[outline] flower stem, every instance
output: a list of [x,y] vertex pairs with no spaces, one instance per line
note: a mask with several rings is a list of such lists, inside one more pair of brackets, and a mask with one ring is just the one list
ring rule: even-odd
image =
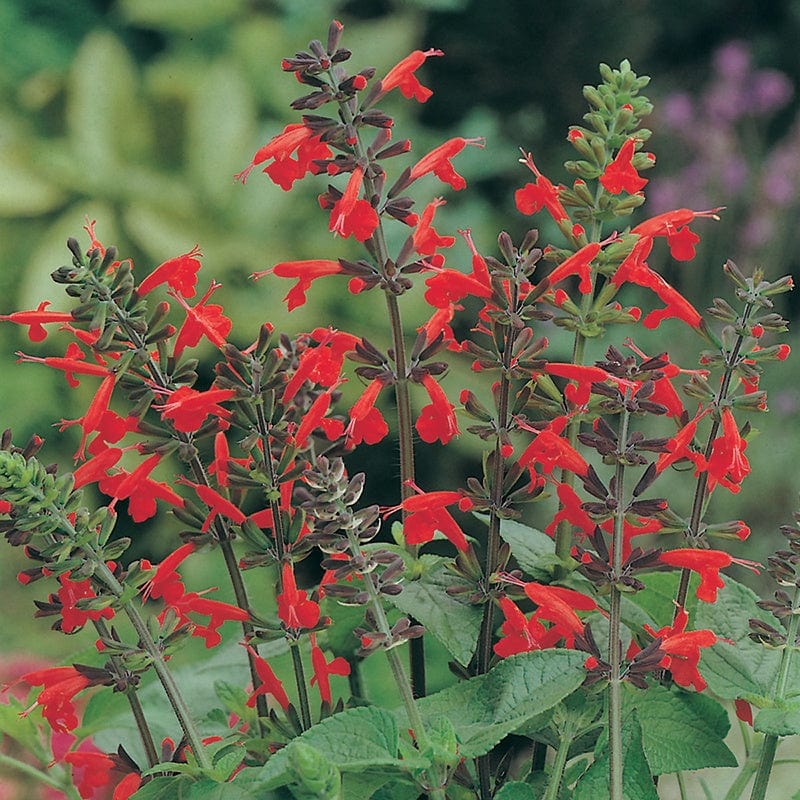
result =
[[573,740],[570,736],[562,736],[555,754],[555,758],[550,770],[550,775],[546,792],[541,800],[558,800],[565,767],[567,762],[569,750]]
[[612,549],[612,574],[614,579],[611,584],[610,595],[608,661],[610,668],[608,692],[609,784],[610,800],[622,800],[623,794],[622,700],[621,693],[622,681],[621,666],[622,648],[620,632],[621,628],[621,593],[616,583],[622,574],[623,558],[625,508],[624,489],[625,465],[622,460],[627,445],[630,416],[627,406],[631,391],[627,389],[621,418],[618,438],[619,456],[615,472],[614,491],[616,503]]
[[[792,658],[795,651],[798,628],[800,624],[800,587],[795,587],[792,603],[792,611],[787,628],[786,641],[782,653],[777,680],[772,693],[772,699],[777,702],[785,699]],[[779,737],[773,734],[767,734],[763,742],[756,776],[751,795],[751,800],[765,800],[767,787],[775,758]]]
[[[695,489],[687,537],[694,544],[700,537],[700,526],[708,497],[708,472],[703,470],[698,477]],[[740,331],[729,355],[726,359],[726,365],[714,403],[717,410],[727,398],[735,367],[738,363],[740,350],[745,337]],[[691,576],[691,571],[685,567],[681,572],[680,580],[676,598],[675,619],[685,605]],[[719,418],[715,418],[712,422],[704,452],[704,459],[709,459],[721,424]],[[754,308],[753,303],[747,303],[744,309],[742,320],[743,328]]]
[[300,711],[300,719],[304,731],[309,729],[312,725],[312,720],[311,715],[304,667],[298,641],[296,640],[289,640],[289,648],[291,653],[296,685],[298,694]]

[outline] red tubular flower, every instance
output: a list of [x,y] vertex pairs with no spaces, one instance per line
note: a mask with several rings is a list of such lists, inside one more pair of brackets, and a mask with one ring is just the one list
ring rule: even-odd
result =
[[578,386],[574,386],[570,383],[566,386],[564,392],[566,399],[578,406],[584,406],[589,402],[592,383],[602,383],[610,379],[618,383],[622,383],[633,386],[631,382],[616,379],[600,367],[567,363],[550,362],[544,367],[544,371],[549,374],[575,381]]
[[21,676],[19,680],[32,686],[42,685],[43,689],[39,694],[35,704],[22,714],[27,715],[37,706],[42,708],[42,713],[54,732],[65,733],[75,729],[79,723],[73,702],[74,696],[92,684],[91,680],[72,666],[61,666],[29,672]]
[[[295,180],[301,179],[308,172],[316,174],[321,170],[314,161],[329,159],[332,155],[330,148],[320,141],[320,136],[301,124],[291,124],[257,151],[249,165],[234,177],[244,183],[254,167],[268,161],[273,162],[263,169],[273,182],[286,191],[290,190]],[[291,158],[294,153],[297,158]]]
[[547,630],[535,615],[528,619],[513,601],[506,597],[501,597],[499,603],[506,618],[501,627],[502,638],[494,644],[493,649],[496,655],[503,658],[519,653],[542,649],[542,640],[547,635]]
[[412,236],[415,251],[420,255],[431,257],[431,263],[435,266],[441,266],[444,260],[443,256],[435,254],[438,248],[450,248],[455,242],[455,237],[449,236],[440,236],[432,226],[434,216],[437,208],[445,204],[445,200],[440,197],[430,202],[423,211]]
[[739,493],[741,481],[751,472],[749,462],[744,453],[747,447],[747,442],[741,436],[730,408],[725,408],[722,412],[721,417],[723,430],[722,435],[713,441],[711,454],[705,465],[709,480],[709,489],[713,489],[716,484],[720,484],[733,493]]
[[63,431],[73,425],[80,425],[83,432],[78,449],[74,455],[76,461],[85,459],[85,452],[87,440],[89,435],[99,430],[104,416],[108,411],[108,406],[115,387],[116,375],[107,375],[102,382],[98,390],[92,399],[85,415],[77,420],[61,420],[59,424],[59,430]]
[[427,174],[432,173],[443,182],[447,183],[455,190],[460,190],[466,187],[465,178],[456,172],[450,160],[468,145],[480,147],[485,147],[485,141],[482,137],[465,139],[461,137],[455,137],[438,146],[420,159],[410,170],[409,183]]
[[44,310],[50,305],[50,301],[42,301],[35,310],[15,312],[8,315],[0,315],[0,321],[10,321],[21,325],[28,326],[28,338],[34,342],[43,341],[47,335],[47,330],[42,326],[46,323],[70,323],[74,321],[70,312],[49,312]]
[[70,571],[59,576],[60,589],[57,594],[58,599],[61,605],[61,619],[60,630],[68,634],[80,630],[88,621],[109,620],[113,618],[115,614],[113,608],[109,607],[93,610],[78,609],[76,605],[79,600],[97,597],[89,579],[74,581],[70,579]]
[[[185,593],[185,587],[176,569],[195,549],[193,543],[186,543],[178,548],[163,559],[156,567],[153,577],[146,583],[142,593],[142,601],[144,602],[149,599],[162,599],[166,605],[176,604]],[[140,566],[143,571],[149,571],[153,565],[146,559],[141,559]]]
[[[224,622],[232,621],[243,622],[249,620],[249,613],[237,606],[220,601],[209,599],[197,593],[192,592],[185,594],[169,607],[179,615],[180,624],[187,624],[191,626],[191,635],[204,638],[207,649],[214,647],[221,643],[221,637],[218,630]],[[200,625],[188,615],[195,614],[209,617],[209,622],[205,625]],[[166,610],[159,617],[160,621],[164,619]]]
[[190,307],[179,294],[171,292],[171,295],[185,308],[187,316],[176,337],[174,347],[174,357],[178,359],[186,347],[195,347],[204,336],[217,347],[221,349],[226,345],[226,337],[230,332],[232,325],[231,320],[223,315],[221,306],[217,304],[209,304],[208,301],[213,293],[222,285],[212,281],[208,290],[194,307]]
[[422,440],[428,443],[438,441],[445,445],[456,435],[460,433],[455,415],[455,407],[449,401],[440,385],[432,375],[425,373],[422,378],[422,383],[429,396],[431,403],[423,407],[416,422],[415,427]]
[[220,402],[232,399],[237,393],[232,389],[211,389],[204,391],[199,391],[187,386],[183,386],[169,394],[169,399],[159,407],[162,419],[171,421],[176,430],[184,433],[195,432],[202,426],[206,419],[210,416],[227,421],[231,416],[231,412],[219,405]]
[[707,684],[698,671],[700,648],[712,646],[718,639],[711,630],[702,630],[686,632],[685,628],[688,621],[688,614],[681,607],[672,626],[666,626],[655,632],[649,625],[644,625],[644,629],[655,638],[661,638],[660,649],[666,654],[659,664],[670,671],[674,680],[678,685],[686,687],[692,686],[699,692],[704,690]]
[[639,176],[632,163],[636,143],[635,139],[631,138],[626,140],[611,163],[605,169],[599,180],[605,189],[611,194],[616,195],[624,191],[630,194],[634,194],[640,190],[647,184],[648,180]]
[[277,597],[278,611],[278,616],[288,629],[313,629],[320,620],[320,609],[319,604],[307,598],[307,591],[298,589],[295,580],[292,564],[284,561],[281,574],[281,590]]
[[561,521],[567,521],[573,528],[576,537],[588,537],[594,530],[596,524],[582,508],[582,500],[570,485],[563,483],[557,483],[557,493],[561,508],[544,531],[552,537]]
[[666,237],[673,258],[680,261],[689,260],[695,256],[694,245],[699,241],[699,237],[689,230],[688,226],[695,218],[700,217],[719,219],[717,213],[720,208],[697,212],[684,208],[663,213],[641,223],[633,228],[631,232],[643,238]]
[[356,166],[351,175],[342,197],[333,204],[330,217],[329,230],[345,238],[353,235],[358,241],[363,242],[370,238],[379,224],[379,218],[376,212],[367,199],[358,199],[363,180],[363,170],[360,166]]
[[74,487],[77,489],[89,484],[97,482],[106,477],[108,470],[115,466],[122,456],[123,450],[119,448],[107,447],[73,471]]
[[600,251],[601,243],[592,242],[582,247],[575,253],[556,267],[548,276],[550,286],[553,290],[560,282],[568,277],[575,275],[580,277],[579,290],[583,295],[592,291],[591,273],[590,269],[591,263]]
[[388,433],[388,425],[380,411],[375,405],[378,395],[384,387],[384,382],[379,378],[375,378],[367,387],[350,409],[350,419],[345,431],[349,445],[357,445],[365,442],[370,445],[375,444],[383,440]]
[[456,311],[463,310],[463,306],[448,302],[445,306],[436,309],[427,322],[417,328],[417,332],[425,331],[426,344],[431,344],[441,333],[443,342],[450,351],[461,352],[461,345],[457,342],[451,325]]
[[246,515],[235,505],[210,486],[200,483],[195,483],[181,477],[178,482],[193,488],[201,500],[208,506],[210,510],[201,528],[202,533],[208,531],[215,517],[219,515],[227,518],[236,524],[241,524],[246,519]]
[[272,696],[286,712],[290,704],[289,698],[282,684],[266,660],[259,656],[253,647],[248,645],[247,650],[253,655],[257,674],[262,684],[256,688],[248,698],[246,704],[249,708],[255,707],[257,697],[261,695]]
[[167,283],[173,291],[186,298],[191,298],[196,294],[197,274],[201,267],[200,259],[202,254],[197,244],[191,251],[166,261],[159,266],[142,281],[137,288],[138,294],[143,296],[159,285]]
[[454,519],[446,509],[447,505],[458,504],[461,510],[468,510],[473,506],[470,500],[457,491],[435,491],[414,495],[405,499],[399,507],[407,512],[403,527],[403,534],[407,544],[421,544],[433,540],[436,531],[441,532],[459,551],[465,551],[468,545],[465,535]]
[[98,483],[99,490],[113,499],[108,508],[113,509],[118,500],[128,500],[128,513],[135,522],[141,522],[154,516],[157,509],[156,500],[160,499],[182,508],[184,501],[165,483],[159,483],[148,476],[161,460],[161,454],[154,453],[131,472],[121,469],[117,473],[100,479]]
[[544,473],[549,474],[556,468],[569,470],[578,475],[585,475],[588,469],[588,464],[578,452],[561,435],[568,418],[563,416],[554,418],[544,429],[537,432],[535,438],[522,454],[519,460],[520,466],[528,468],[534,475],[534,465],[538,463]]
[[288,311],[292,311],[296,307],[304,305],[306,301],[306,293],[312,282],[318,278],[341,273],[342,267],[338,261],[319,259],[290,262],[282,262],[275,265],[272,269],[253,273],[251,277],[258,279],[266,275],[271,274],[285,278],[297,278],[297,283],[287,294],[284,298]]
[[[294,373],[286,384],[282,397],[284,403],[289,403],[307,380],[329,389],[339,383],[345,356],[348,352],[355,350],[360,338],[348,333],[330,328],[316,328],[313,332],[302,340],[307,344],[301,352],[298,345],[299,361]],[[315,342],[315,347],[310,343]]]
[[583,624],[574,610],[588,611],[597,610],[597,604],[593,599],[577,591],[556,586],[540,584],[536,582],[527,582],[523,584],[525,593],[537,606],[536,617],[553,623],[542,642],[542,647],[550,647],[563,637],[567,647],[572,647],[575,634],[583,634]]
[[318,427],[322,427],[327,438],[332,441],[343,435],[345,429],[343,424],[340,420],[325,417],[330,409],[332,391],[336,386],[332,386],[320,394],[314,401],[309,409],[303,417],[295,432],[294,437],[297,447],[302,449],[307,445],[309,437]]
[[405,98],[414,99],[421,103],[426,102],[432,94],[432,90],[422,85],[413,73],[430,57],[444,55],[443,51],[436,49],[430,49],[426,51],[415,50],[392,68],[380,82],[382,95],[398,87]]
[[538,170],[533,161],[532,155],[527,153],[524,162],[537,178],[536,183],[529,183],[515,192],[515,202],[518,209],[523,214],[532,215],[544,208],[549,212],[554,221],[558,223],[570,219],[560,199],[558,188]]
[[311,655],[313,675],[310,681],[311,685],[317,684],[321,699],[325,703],[332,704],[330,681],[330,675],[346,676],[350,674],[350,664],[342,657],[335,657],[328,663],[322,649],[317,645],[316,635],[311,633]]
[[720,570],[735,563],[757,572],[755,562],[734,558],[724,551],[685,548],[667,551],[660,554],[660,560],[664,563],[672,566],[691,570],[699,574],[701,581],[696,593],[698,598],[705,602],[714,603],[717,598],[717,591],[725,585],[719,574]]

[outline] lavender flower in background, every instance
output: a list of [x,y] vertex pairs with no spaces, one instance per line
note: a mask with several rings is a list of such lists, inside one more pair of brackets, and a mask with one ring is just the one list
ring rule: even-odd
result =
[[[778,138],[768,136],[768,128],[778,112],[786,108],[794,96],[795,88],[789,78],[779,70],[754,67],[750,45],[737,39],[724,45],[714,53],[710,80],[694,94],[674,93],[655,105],[662,110],[654,116],[653,127],[665,143],[672,141],[679,151],[671,157],[678,162],[688,153],[690,158],[672,175],[653,177],[649,189],[649,199],[655,214],[676,207],[707,207],[718,205],[722,196],[728,201],[724,218],[726,247],[733,245],[745,258],[758,256],[758,260],[782,269],[778,262],[789,255],[795,228],[787,224],[787,219],[800,205],[800,117]],[[662,166],[669,158],[661,157]]]

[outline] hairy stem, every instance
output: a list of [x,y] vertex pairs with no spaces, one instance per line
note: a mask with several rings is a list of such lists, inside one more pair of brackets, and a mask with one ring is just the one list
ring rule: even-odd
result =
[[289,642],[289,648],[291,653],[296,685],[299,701],[301,723],[304,731],[309,729],[312,725],[312,721],[304,667],[298,641],[294,640]]
[[616,503],[612,549],[612,570],[613,580],[611,584],[610,596],[608,662],[610,666],[610,673],[608,690],[609,758],[609,791],[611,800],[622,800],[623,796],[622,699],[621,695],[622,679],[621,669],[622,647],[620,632],[621,628],[621,593],[616,583],[622,574],[625,512],[624,489],[625,465],[621,460],[627,445],[630,416],[627,405],[631,390],[627,388],[618,437],[619,459],[616,468],[614,484],[614,492]]

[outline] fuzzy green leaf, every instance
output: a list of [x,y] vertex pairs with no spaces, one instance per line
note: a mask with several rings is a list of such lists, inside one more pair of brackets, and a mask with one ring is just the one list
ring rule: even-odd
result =
[[533,787],[529,784],[518,781],[514,781],[505,784],[495,796],[495,800],[537,800],[537,796],[534,791]]
[[[426,721],[445,715],[459,735],[461,757],[471,758],[485,754],[508,734],[515,731],[537,715],[550,708],[579,687],[585,677],[584,667],[585,654],[568,650],[547,650],[524,653],[503,660],[490,673],[475,677],[422,699],[418,703],[421,714]],[[408,725],[403,712],[397,712],[403,716],[402,726]]]
[[787,705],[770,708],[762,708],[755,717],[753,726],[756,731],[777,736],[786,736],[800,734],[800,703],[795,702]]
[[359,772],[382,767],[386,770],[408,766],[398,755],[399,735],[396,719],[389,712],[373,707],[360,707],[346,710],[322,721],[305,732],[276,753],[267,763],[260,774],[264,789],[276,788],[294,781],[291,762],[293,752],[299,743],[309,746],[338,767],[340,772]]
[[[446,570],[444,559],[423,556],[421,560],[425,567],[420,579],[404,582],[402,593],[389,599],[401,611],[412,616],[437,638],[456,661],[467,666],[475,651],[480,631],[482,612],[479,606],[470,605],[447,593],[447,588],[460,582],[457,576]],[[429,568],[426,558],[431,559]]]
[[523,570],[532,578],[537,581],[548,580],[552,577],[552,567],[557,561],[555,554],[555,544],[553,539],[543,532],[513,520],[502,520],[500,526],[500,536],[509,546],[513,555]]
[[642,746],[652,773],[656,775],[709,767],[736,766],[736,758],[723,741],[730,727],[728,713],[719,703],[707,696],[683,691],[677,688],[670,689],[653,684],[645,691],[629,688],[624,701],[636,709],[642,735]]

